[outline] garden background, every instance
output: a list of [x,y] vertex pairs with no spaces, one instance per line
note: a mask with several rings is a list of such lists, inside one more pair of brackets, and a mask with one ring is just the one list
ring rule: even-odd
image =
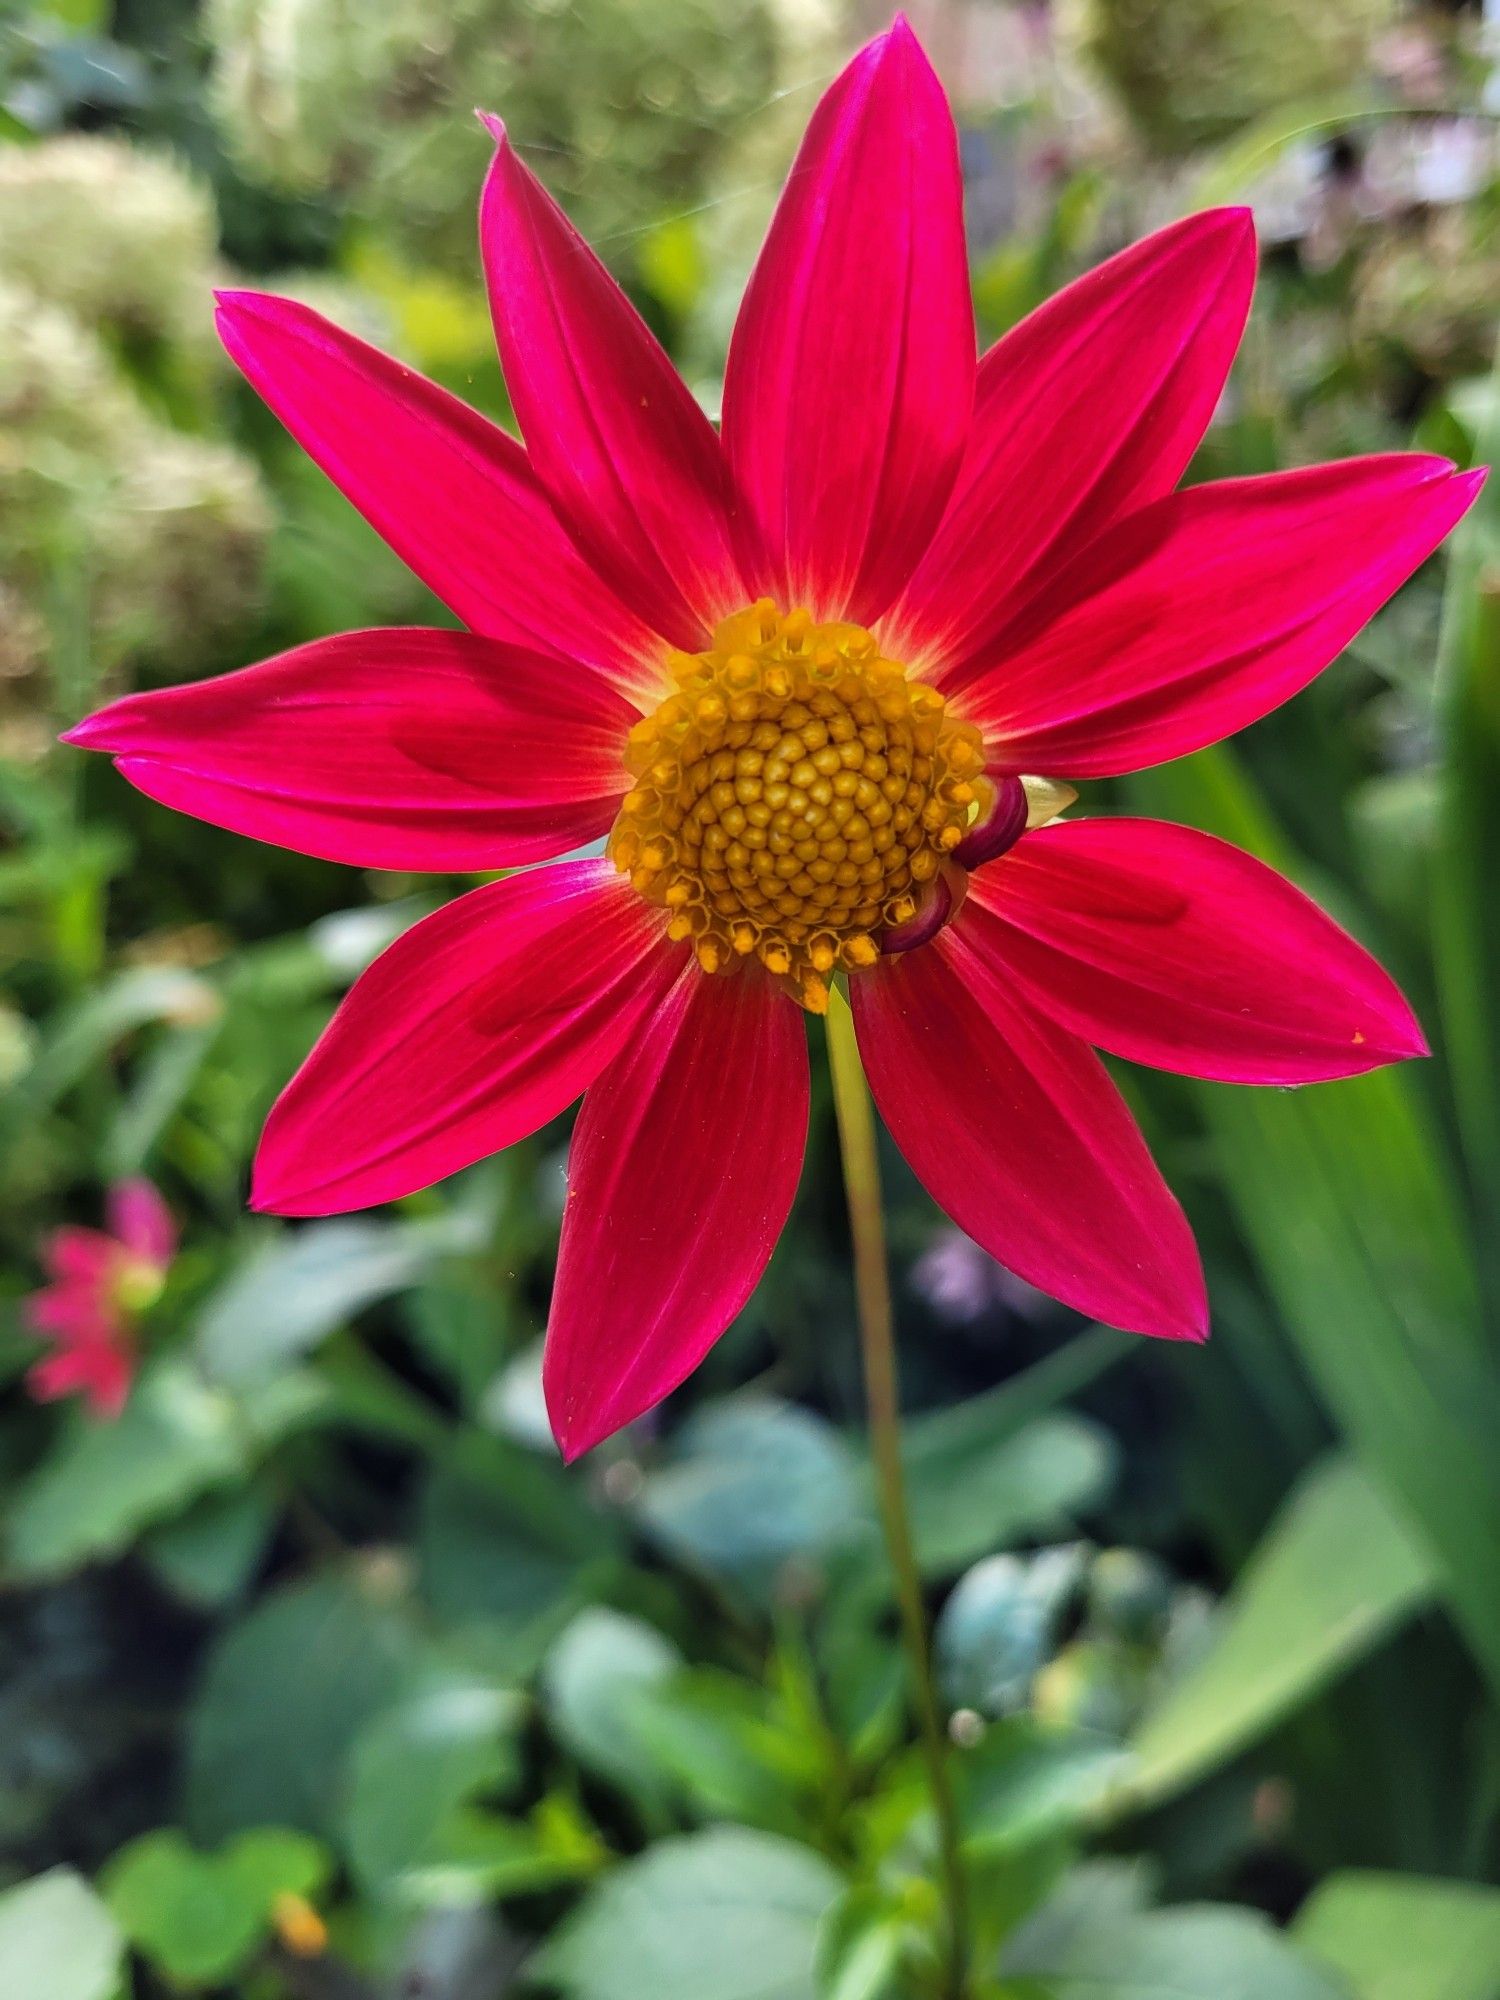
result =
[[[538,1360],[562,1197],[563,1125],[389,1212],[297,1225],[245,1213],[248,1165],[263,1114],[356,972],[410,919],[468,884],[356,872],[259,847],[162,811],[54,736],[109,693],[212,675],[319,634],[445,616],[293,446],[216,349],[210,287],[237,279],[303,299],[505,420],[473,239],[487,144],[470,108],[491,106],[639,303],[710,410],[738,291],[815,93],[883,14],[822,0],[7,0],[0,22],[0,2000],[500,2000],[898,2000],[940,1992],[930,1828],[864,1449],[849,1253],[819,1031],[810,1154],[792,1224],[750,1308],[669,1406],[564,1473],[541,1414]],[[1438,1052],[1431,1062],[1291,1093],[1128,1073],[1123,1082],[1206,1251],[1215,1338],[1191,1351],[1087,1325],[1002,1272],[946,1223],[886,1151],[910,1479],[972,1879],[977,2000],[1498,2000],[1500,1943],[1500,481],[1465,526],[1315,686],[1227,748],[1091,792],[1089,810],[1142,809],[1227,835],[1286,869],[1396,969]],[[1356,0],[950,0],[913,11],[961,115],[980,334],[988,343],[1066,279],[1173,215],[1221,201],[1253,202],[1263,248],[1257,310],[1194,479],[1414,444],[1485,463],[1500,440],[1500,10]],[[181,1240],[134,1305],[135,1379],[116,1419],[37,1397],[25,1310],[58,1225],[100,1226],[112,1187],[145,1176],[163,1193]]]

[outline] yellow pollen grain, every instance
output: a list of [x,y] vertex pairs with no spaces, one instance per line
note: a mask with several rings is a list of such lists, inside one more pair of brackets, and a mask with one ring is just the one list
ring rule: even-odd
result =
[[783,615],[765,598],[719,624],[708,652],[667,658],[677,689],[630,731],[624,760],[633,781],[607,845],[614,866],[646,900],[669,912],[668,937],[692,944],[702,971],[719,976],[756,960],[809,1012],[826,1011],[832,973],[875,965],[882,930],[911,920],[921,893],[970,827],[985,762],[977,729],[949,713],[944,696],[883,656],[873,635],[852,624],[816,622],[804,608]]

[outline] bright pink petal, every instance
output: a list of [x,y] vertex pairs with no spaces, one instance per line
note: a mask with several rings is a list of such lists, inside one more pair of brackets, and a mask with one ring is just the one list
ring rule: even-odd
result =
[[133,1255],[163,1269],[171,1263],[177,1247],[178,1232],[175,1220],[163,1197],[153,1184],[143,1177],[131,1177],[112,1187],[108,1197],[108,1219],[112,1233]]
[[572,1103],[623,1045],[675,976],[687,948],[665,946],[660,913],[648,907],[605,861],[585,861],[542,868],[482,887],[444,907],[403,935],[361,976],[270,1114],[255,1163],[252,1206],[285,1214],[326,1214],[383,1203],[414,1192],[528,1135]]
[[757,542],[764,547],[766,588],[783,602],[868,624],[888,606],[911,574],[941,516],[957,473],[974,404],[975,338],[962,219],[962,188],[953,120],[942,87],[904,19],[858,54],[817,106],[746,293],[730,348],[722,406],[725,445],[757,536],[746,544],[747,574],[754,566]]
[[544,1384],[553,1428],[565,1457],[571,1460],[661,1400],[695,1368],[748,1298],[767,1263],[795,1196],[806,1140],[809,1093],[805,1034],[800,1011],[755,967],[733,976],[704,976],[690,960],[670,996],[585,1095],[570,1153],[570,1181],[544,1365]]
[[967,908],[936,942],[849,980],[857,1030],[876,1103],[896,1142],[928,1192],[962,1229],[1008,1269],[1080,1311],[1131,1331],[1194,1341],[1207,1335],[1207,1308],[1201,1267],[1188,1223],[1162,1180],[1128,1110],[1090,1048],[1032,1011]]
[[95,1280],[66,1279],[30,1294],[21,1303],[22,1320],[30,1331],[67,1345],[112,1339],[119,1329],[119,1314],[107,1291]]
[[515,152],[498,120],[487,120],[498,144],[481,203],[481,238],[495,328],[506,382],[535,470],[561,518],[600,575],[658,632],[691,651],[702,647],[707,629],[745,599],[734,548],[733,508],[727,468],[715,432],[656,339],[598,259]]
[[128,1350],[103,1340],[69,1348],[40,1362],[28,1372],[27,1381],[33,1396],[39,1401],[52,1401],[71,1394],[83,1395],[94,1415],[107,1420],[118,1417],[128,1398],[135,1365]]
[[554,856],[606,833],[630,781],[620,757],[635,711],[616,690],[594,676],[571,674],[546,656],[464,633],[398,629],[339,635],[216,679],[125,697],[68,732],[65,741],[115,754],[123,774],[149,797],[214,824],[304,853],[364,867],[452,871],[496,869]]
[[1428,1051],[1419,1026],[1395,984],[1369,954],[1281,876],[1236,847],[1189,828],[1146,820],[1100,819],[1058,823],[1027,835],[1003,861],[971,877],[971,926],[1025,994],[1063,1027],[1116,1055],[1160,1068],[1231,1082],[1271,1085],[1303,1083],[1351,1075]]
[[1459,474],[1442,458],[1407,454],[1378,456],[1189,489],[1142,509],[1093,543],[992,647],[983,670],[953,678],[965,713],[985,730],[996,768],[1069,777],[1115,775],[1181,756],[1240,730],[1297,692],[1340,652],[1460,519],[1482,485],[1483,472]]
[[884,627],[896,658],[959,665],[986,643],[1039,585],[1114,520],[1175,488],[1211,418],[1243,331],[1255,280],[1256,248],[1250,211],[1222,208],[1171,225],[1084,275],[1016,326],[980,360],[973,426],[956,489],[931,545]]
[[93,1229],[66,1225],[52,1231],[42,1242],[42,1261],[51,1275],[65,1283],[99,1286],[107,1284],[113,1275],[120,1256],[119,1245],[114,1237]]
[[654,687],[661,648],[654,636],[596,577],[560,527],[519,445],[473,410],[411,370],[293,301],[249,292],[220,292],[218,325],[227,352],[295,438],[407,564],[466,624],[488,636],[585,664],[627,690]]

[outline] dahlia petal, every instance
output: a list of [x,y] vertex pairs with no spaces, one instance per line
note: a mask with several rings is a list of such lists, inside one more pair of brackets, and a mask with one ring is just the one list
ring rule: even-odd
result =
[[850,980],[857,1033],[876,1103],[896,1143],[927,1190],[959,1227],[1014,1273],[1084,1313],[1129,1330],[1188,1341],[1207,1337],[1207,1307],[1201,1266],[1187,1221],[1162,1179],[1127,1108],[1091,1049],[1038,1014],[1021,998],[966,906],[953,926],[931,945]]
[[71,1347],[34,1365],[27,1374],[28,1387],[37,1401],[52,1401],[71,1394],[82,1394],[95,1415],[109,1420],[118,1417],[128,1399],[133,1376],[134,1362],[129,1352],[105,1340]]
[[756,536],[744,545],[747,575],[764,549],[766,587],[784,603],[868,624],[893,601],[923,553],[953,488],[974,404],[975,337],[962,218],[962,188],[954,123],[943,89],[907,23],[903,19],[861,51],[828,89],[814,113],[745,295],[729,351],[723,403],[723,440]]
[[933,678],[941,684],[943,664],[960,665],[996,633],[1039,584],[1115,520],[1175,488],[1212,416],[1243,331],[1257,271],[1251,212],[1223,208],[1190,217],[1155,233],[1078,279],[1014,327],[979,362],[973,423],[958,483],[932,542],[887,623],[884,637],[897,658],[934,664]]
[[1367,952],[1285,879],[1243,851],[1194,829],[1148,820],[1104,819],[1058,823],[1025,836],[1004,862],[971,878],[972,926],[985,932],[987,950],[1038,1008],[1075,1035],[1133,1061],[1190,1075],[1246,1084],[1296,1084],[1352,1075],[1428,1051],[1419,1026],[1394,982]]
[[570,1181],[544,1364],[544,1384],[554,1432],[569,1461],[660,1401],[693,1370],[746,1302],[767,1263],[794,1199],[805,1147],[809,1094],[805,1036],[800,1011],[759,971],[706,978],[690,960],[677,984],[642,1031],[589,1088],[576,1125],[570,1160]]
[[602,583],[568,540],[517,441],[436,385],[294,301],[251,292],[220,292],[218,325],[225,348],[248,380],[311,457],[423,582],[473,630],[590,667],[627,691],[654,688],[661,646],[647,627]]
[[52,1231],[42,1243],[42,1260],[49,1273],[64,1284],[101,1285],[109,1281],[118,1263],[120,1251],[114,1236],[89,1228],[66,1225]]
[[97,1281],[67,1278],[32,1293],[22,1301],[22,1319],[30,1331],[65,1345],[106,1340],[116,1335],[120,1317],[109,1296]]
[[390,1201],[428,1185],[530,1134],[573,1102],[621,1047],[675,976],[685,949],[665,946],[658,916],[602,861],[556,864],[481,887],[436,912],[399,938],[356,982],[312,1052],[271,1110],[254,1167],[252,1207],[287,1214],[329,1214]]
[[535,471],[577,544],[615,591],[661,634],[691,651],[701,647],[707,629],[741,602],[745,595],[735,554],[731,485],[716,433],[660,345],[609,273],[517,155],[498,120],[486,119],[498,143],[480,206],[481,239],[494,323],[506,382]]
[[132,1254],[164,1269],[171,1261],[177,1248],[178,1232],[175,1220],[164,1199],[152,1182],[140,1176],[128,1178],[111,1188],[108,1198],[107,1211],[110,1228],[116,1238]]
[[606,832],[630,781],[620,757],[635,711],[618,691],[596,676],[567,674],[545,655],[457,631],[392,629],[337,635],[215,679],[125,697],[68,731],[64,741],[114,754],[123,776],[159,802],[235,832],[326,859],[366,867],[443,871],[488,870],[554,857]]
[[1296,693],[1336,656],[1451,530],[1477,495],[1484,473],[1457,473],[1441,458],[1399,453],[1193,488],[1147,506],[1102,536],[1053,583],[1049,604],[1033,604],[990,648],[985,665],[953,679],[965,714],[985,731],[996,768],[1072,777],[1117,775],[1192,752],[1245,727]]

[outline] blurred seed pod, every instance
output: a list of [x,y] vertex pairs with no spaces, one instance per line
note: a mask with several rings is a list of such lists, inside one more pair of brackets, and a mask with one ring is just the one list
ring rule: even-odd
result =
[[501,111],[520,150],[534,158],[583,231],[596,241],[639,229],[643,217],[693,203],[726,136],[765,104],[775,89],[777,45],[767,0],[592,0],[585,26],[562,0],[457,0],[439,12],[417,0],[371,8],[336,0],[209,0],[205,23],[213,54],[211,96],[227,142],[247,175],[273,187],[340,196],[356,214],[375,223],[414,261],[474,270],[474,205],[487,154],[470,112],[477,103]]
[[1346,87],[1370,70],[1375,44],[1399,14],[1398,0],[1074,0],[1062,10],[1066,38],[1102,76],[1151,150],[1169,157],[1215,141],[1282,106]]
[[37,143],[0,147],[0,272],[47,302],[68,309],[83,323],[127,338],[143,336],[187,344],[199,354],[213,350],[211,291],[218,226],[211,194],[172,157],[109,136],[72,134]]

